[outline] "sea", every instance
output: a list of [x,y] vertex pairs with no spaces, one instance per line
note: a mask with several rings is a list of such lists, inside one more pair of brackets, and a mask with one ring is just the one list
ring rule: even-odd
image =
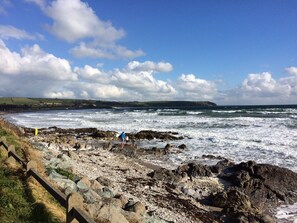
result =
[[[37,128],[43,128],[55,126],[63,128],[76,128],[93,127],[103,130],[110,130],[120,132],[134,133],[142,130],[167,131],[174,132],[185,139],[174,141],[164,141],[160,140],[144,141],[140,142],[138,146],[149,149],[155,146],[163,148],[168,143],[176,146],[184,144],[188,147],[183,153],[173,154],[166,157],[166,160],[149,160],[163,166],[172,168],[184,162],[194,159],[209,162],[203,155],[211,155],[224,157],[232,160],[235,162],[245,162],[250,160],[254,160],[258,163],[266,163],[285,167],[297,173],[297,105],[281,106],[220,106],[204,108],[197,107],[181,108],[122,108],[100,109],[72,110],[63,110],[17,113],[5,115],[7,119],[17,125],[26,127]],[[292,222],[297,223],[297,204],[293,205],[280,207],[277,211],[276,215],[279,222]]]

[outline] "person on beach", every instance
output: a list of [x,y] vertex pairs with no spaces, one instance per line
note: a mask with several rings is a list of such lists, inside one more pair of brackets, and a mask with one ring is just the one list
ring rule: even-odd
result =
[[126,137],[124,132],[122,132],[119,137],[121,141],[121,147],[123,148],[125,144],[125,137]]

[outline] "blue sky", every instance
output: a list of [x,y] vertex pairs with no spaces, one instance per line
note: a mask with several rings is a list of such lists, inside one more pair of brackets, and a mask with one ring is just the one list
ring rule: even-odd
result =
[[176,0],[149,1],[129,0],[125,1],[115,0],[55,0],[51,1],[39,0],[0,0],[0,96],[74,98],[109,100],[141,101],[152,100],[209,100],[221,105],[228,104],[291,104],[297,102],[297,0],[253,0],[249,1],[229,0],[213,0],[209,1],[189,0],[182,1]]

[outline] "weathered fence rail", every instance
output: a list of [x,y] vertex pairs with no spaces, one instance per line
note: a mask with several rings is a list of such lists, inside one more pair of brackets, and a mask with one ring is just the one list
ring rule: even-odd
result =
[[81,223],[96,223],[83,209],[83,200],[81,196],[77,193],[73,193],[67,196],[59,190],[55,188],[47,181],[37,172],[37,163],[33,160],[29,161],[28,163],[24,161],[21,157],[16,154],[14,146],[9,146],[7,145],[5,137],[0,138],[0,150],[2,145],[6,149],[8,159],[12,158],[22,165],[23,168],[27,170],[27,176],[29,177],[31,176],[51,194],[62,206],[66,208],[66,223],[70,223],[75,219]]

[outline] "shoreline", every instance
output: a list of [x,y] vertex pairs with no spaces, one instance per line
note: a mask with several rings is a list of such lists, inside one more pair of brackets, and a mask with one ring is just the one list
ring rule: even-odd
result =
[[[209,167],[195,162],[181,165],[177,169],[168,170],[151,163],[142,160],[140,156],[147,155],[139,148],[126,147],[123,151],[109,143],[116,138],[106,138],[110,132],[101,130],[95,137],[90,134],[90,129],[80,130],[76,132],[72,129],[50,134],[50,129],[41,130],[40,135],[33,137],[33,129],[22,128],[9,123],[20,131],[24,131],[27,139],[34,145],[42,142],[44,146],[38,148],[44,155],[44,166],[50,166],[48,161],[55,160],[59,159],[66,163],[72,163],[72,167],[64,167],[64,169],[69,168],[82,178],[86,177],[93,182],[100,177],[110,182],[107,188],[117,194],[121,194],[143,204],[147,213],[151,213],[157,222],[223,222],[227,219],[234,219],[244,218],[258,222],[276,222],[275,213],[275,208],[281,204],[287,204],[297,202],[296,189],[288,188],[285,181],[283,191],[275,193],[273,183],[280,181],[272,176],[263,176],[264,180],[270,183],[271,190],[260,189],[260,199],[251,196],[251,192],[255,190],[254,184],[259,183],[257,177],[251,173],[260,168],[268,168],[268,172],[280,172],[284,175],[288,175],[297,180],[297,174],[286,169],[269,165],[258,164],[251,162],[236,164],[222,157],[213,157],[209,154],[209,158],[221,160],[215,166]],[[153,159],[166,155],[165,148],[158,148],[154,153],[149,154]],[[224,201],[224,196],[232,196],[239,204],[233,203],[231,212],[230,205]],[[96,141],[97,147],[90,147],[87,143]],[[80,144],[80,148],[74,148],[76,138]],[[228,169],[234,171],[227,175],[223,171]],[[86,209],[90,214],[90,204],[86,204]],[[271,199],[262,199],[270,193]],[[292,190],[293,195],[285,191]],[[57,162],[52,168],[57,169]],[[221,184],[224,180],[228,184]],[[68,188],[61,188],[67,192]],[[46,134],[42,135],[43,130]],[[173,150],[177,148],[168,148]]]
[[[50,146],[62,154],[69,154],[69,149],[76,160],[75,173],[81,174],[93,180],[101,176],[115,183],[111,190],[126,194],[134,199],[139,199],[147,208],[148,212],[154,210],[156,216],[169,222],[200,222],[202,217],[204,222],[210,222],[236,218],[244,216],[249,219],[253,219],[257,222],[275,222],[275,208],[281,204],[297,202],[297,191],[290,186],[290,182],[281,182],[283,192],[275,191],[282,175],[289,175],[291,179],[296,179],[296,189],[297,187],[297,174],[287,169],[265,164],[257,164],[252,161],[245,163],[236,164],[226,158],[207,156],[211,159],[221,159],[215,166],[208,166],[200,164],[195,161],[180,165],[177,169],[171,170],[165,169],[145,161],[141,160],[141,156],[146,155],[141,148],[133,147],[129,145],[122,150],[116,145],[108,144],[113,138],[104,138],[103,130],[94,139],[98,146],[90,147],[85,143],[90,141],[91,137],[80,130],[81,135],[73,134],[72,130],[55,133],[58,137],[57,146],[55,146],[55,139],[51,137],[47,128],[44,138],[52,142]],[[78,142],[69,142],[76,137],[83,146],[79,148],[66,148],[62,150],[56,147],[63,147],[63,141],[74,145]],[[166,155],[165,148],[161,149],[157,152],[149,155],[156,158]],[[226,195],[240,203],[230,204],[234,210],[230,211],[229,197],[227,204],[223,200]],[[260,197],[251,195],[256,191],[259,183],[265,186],[259,190]],[[260,171],[264,168],[270,173],[280,172],[280,175],[275,177]],[[264,182],[259,182],[260,177],[252,173],[259,170]],[[172,207],[179,202],[179,210]],[[296,195],[292,196],[288,191],[295,191]],[[103,168],[105,172],[100,172],[99,168]],[[67,135],[64,141],[63,134]],[[146,194],[145,199],[140,198]],[[159,197],[158,201],[153,197]],[[182,217],[186,213],[187,218]],[[95,170],[96,174],[91,174]],[[270,186],[266,185],[266,180]],[[271,195],[271,199],[266,198]],[[161,207],[157,204],[161,202]],[[158,195],[154,194],[157,190]]]

